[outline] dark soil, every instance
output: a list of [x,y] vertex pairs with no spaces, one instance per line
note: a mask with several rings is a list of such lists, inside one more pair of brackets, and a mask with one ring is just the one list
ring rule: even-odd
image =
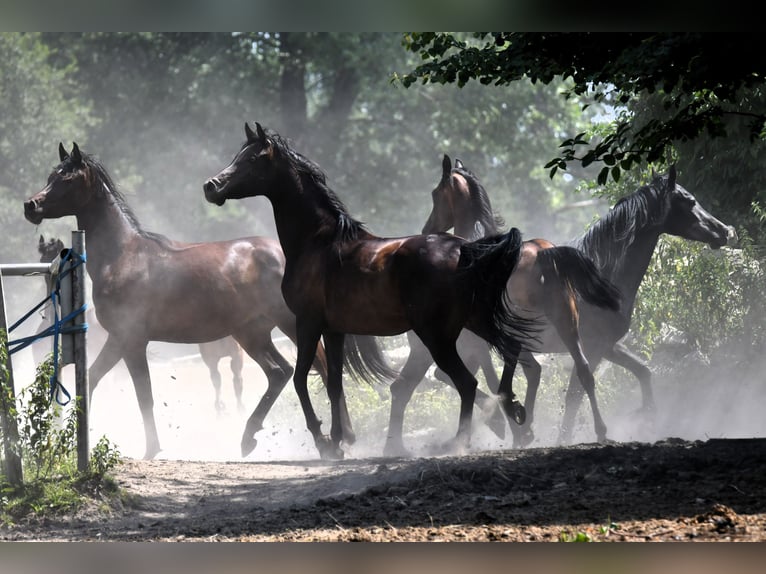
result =
[[699,443],[670,438],[653,444],[632,443],[486,452],[456,457],[406,459],[376,458],[329,463],[314,460],[303,462],[200,462],[126,459],[114,474],[123,496],[92,501],[73,516],[21,522],[0,531],[4,540],[86,541],[95,540],[136,541],[553,541],[578,539],[600,541],[766,541],[766,439],[713,439]]

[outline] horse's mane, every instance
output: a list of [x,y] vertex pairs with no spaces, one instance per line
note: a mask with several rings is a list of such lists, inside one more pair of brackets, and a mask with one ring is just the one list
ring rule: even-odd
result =
[[664,200],[667,189],[667,178],[662,176],[656,176],[650,184],[643,186],[631,194],[620,199],[605,216],[593,224],[583,236],[574,241],[574,245],[588,255],[600,269],[614,268],[613,275],[619,273],[624,262],[624,256],[635,240],[638,232],[647,226],[664,218],[667,204]]
[[314,196],[321,206],[329,211],[337,219],[336,239],[342,241],[356,239],[361,231],[365,230],[364,224],[351,216],[343,203],[333,190],[327,186],[325,174],[317,164],[291,148],[286,139],[275,133],[269,132],[268,136],[282,157],[286,158],[304,184],[304,188],[312,189],[317,192]]
[[473,211],[473,218],[475,222],[483,227],[483,234],[484,236],[497,234],[505,225],[505,220],[498,214],[494,213],[491,204],[489,197],[485,189],[479,180],[471,171],[464,167],[454,167],[452,171],[462,176],[468,184],[469,192],[471,196],[471,203]]
[[87,169],[88,177],[95,178],[95,181],[88,182],[97,189],[98,193],[107,194],[111,196],[115,204],[123,214],[130,225],[138,234],[145,238],[153,240],[167,247],[171,246],[171,241],[164,235],[148,231],[143,229],[134,212],[127,202],[125,197],[103,165],[93,155],[81,152],[82,160]]

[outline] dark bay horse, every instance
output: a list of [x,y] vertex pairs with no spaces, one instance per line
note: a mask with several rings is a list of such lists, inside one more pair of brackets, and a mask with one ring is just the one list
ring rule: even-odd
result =
[[[146,352],[149,341],[198,344],[213,341],[231,335],[265,372],[269,386],[249,420],[242,441],[243,454],[250,452],[256,443],[253,436],[292,373],[292,367],[272,343],[272,330],[277,327],[295,342],[295,317],[284,302],[280,289],[285,266],[285,259],[278,241],[261,236],[206,243],[184,243],[144,230],[104,167],[93,157],[82,152],[75,143],[71,154],[59,145],[60,163],[50,175],[44,188],[24,203],[25,218],[37,225],[44,219],[75,215],[79,229],[87,232],[87,270],[92,281],[92,295],[98,321],[108,333],[107,340],[89,370],[91,395],[104,375],[123,358],[134,384],[146,435],[145,458],[152,458],[161,450],[153,412],[153,398]],[[307,360],[326,379],[326,363],[323,347],[315,345]],[[343,400],[341,408],[346,441],[354,439]]]
[[[590,260],[577,250],[567,246],[555,247],[547,240],[538,238],[523,242],[519,264],[508,281],[508,296],[518,313],[535,319],[545,326],[539,336],[550,337],[548,331],[553,330],[573,359],[580,384],[590,399],[597,440],[606,441],[606,426],[600,414],[595,394],[595,381],[579,336],[579,308],[582,300],[598,307],[614,311],[619,310],[620,298],[618,290],[602,276]],[[496,234],[505,223],[493,210],[488,195],[479,180],[457,160],[454,169],[449,156],[443,158],[441,179],[432,192],[432,208],[422,233],[442,233],[454,228],[455,235],[470,239]],[[393,405],[406,404],[432,360],[411,340],[411,352],[399,379],[392,387],[392,393],[402,392],[402,401],[392,401],[392,411],[388,442],[393,453],[401,442],[401,412],[394,412]],[[472,372],[491,359],[486,342],[465,330],[459,340],[461,355]],[[533,404],[526,403],[526,418],[521,427],[511,424],[515,447],[523,446],[531,440],[530,429],[533,413]],[[525,371],[540,369],[529,351],[538,346],[533,342],[521,351],[519,358]],[[512,378],[516,363],[515,357],[506,360],[503,379]],[[486,377],[491,390],[497,392],[497,388],[492,385],[493,377]]]
[[[619,201],[607,215],[595,223],[582,237],[571,243],[595,263],[601,273],[619,289],[622,299],[620,309],[600,308],[587,301],[580,305],[580,336],[587,361],[594,370],[603,358],[627,369],[637,377],[641,386],[644,411],[654,409],[650,371],[645,362],[627,349],[621,340],[628,332],[638,290],[660,235],[665,233],[708,244],[715,250],[737,236],[733,228],[722,223],[703,209],[692,195],[677,183],[675,166],[664,176],[654,175],[651,183]],[[472,233],[476,228],[491,229],[491,221],[484,215],[489,205],[482,195],[468,191],[469,183],[473,177],[458,160],[447,185],[443,182],[433,192],[433,210],[425,227],[440,230],[454,228],[456,233]],[[528,350],[523,350],[519,358],[529,385],[525,401],[527,421],[513,441],[525,444],[533,439],[529,425],[533,419],[533,411],[541,373],[540,365]],[[573,370],[567,392],[565,411],[559,442],[570,442],[575,416],[582,398],[582,386],[575,383],[577,370]],[[565,353],[568,347],[559,333],[544,329],[540,339],[540,345],[532,350],[544,353]],[[507,365],[502,377],[512,376],[514,365]],[[467,364],[473,370],[478,369],[479,359]],[[477,345],[476,354],[487,353],[485,348]]]
[[[322,337],[328,360],[328,393],[332,416],[329,455],[342,457],[338,400],[342,392],[341,352],[347,335],[390,336],[413,330],[428,348],[436,363],[452,378],[461,400],[458,430],[452,446],[463,449],[469,445],[476,380],[457,355],[456,342],[462,328],[468,328],[487,340],[502,356],[514,356],[534,330],[534,325],[516,316],[505,304],[505,285],[518,260],[522,240],[518,230],[472,242],[448,234],[385,238],[372,235],[360,222],[352,218],[336,194],[327,186],[324,173],[312,162],[293,150],[278,134],[267,134],[258,123],[255,132],[245,123],[246,141],[229,165],[203,185],[206,200],[221,206],[227,200],[263,195],[272,203],[278,235],[287,259],[282,289],[286,302],[297,316],[298,350],[294,379],[308,425],[315,437],[320,431],[306,388],[306,374],[310,365],[310,353]],[[513,412],[522,407],[513,401],[512,389],[502,389],[508,398],[506,409]],[[380,376],[392,375],[388,372],[376,371]]]

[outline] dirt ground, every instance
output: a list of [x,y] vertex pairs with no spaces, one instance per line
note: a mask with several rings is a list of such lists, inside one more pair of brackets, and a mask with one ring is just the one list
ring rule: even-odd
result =
[[[162,357],[162,366],[154,367],[155,409],[164,450],[156,460],[142,461],[143,433],[132,388],[119,366],[94,393],[91,422],[93,440],[105,433],[119,448],[125,459],[113,473],[123,494],[119,501],[95,498],[72,516],[25,521],[0,530],[0,540],[15,541],[550,541],[590,539],[596,541],[766,541],[766,439],[760,429],[753,435],[673,439],[651,437],[634,440],[629,432],[615,428],[616,444],[589,444],[586,432],[582,443],[567,448],[538,443],[525,450],[511,450],[501,441],[485,441],[480,428],[476,428],[475,452],[461,456],[419,456],[412,458],[383,458],[380,439],[368,445],[354,445],[343,462],[320,462],[292,402],[275,409],[273,423],[258,435],[260,445],[249,459],[238,458],[239,437],[246,414],[212,418],[212,389],[196,358]],[[404,439],[410,444],[420,444],[424,437],[411,431]],[[258,390],[244,398],[248,408]],[[535,424],[546,425],[542,411]],[[224,399],[234,407],[230,389]],[[606,410],[607,421],[615,421],[615,415]]]
[[329,463],[316,461],[248,462],[241,463],[126,459],[114,476],[126,495],[122,503],[108,510],[96,501],[74,516],[20,525],[2,532],[4,540],[88,541],[555,541],[589,537],[595,541],[766,541],[766,439],[712,439],[706,442],[668,440],[652,444],[582,445],[563,448],[537,448],[521,451],[492,451],[457,457],[405,459],[376,458]]

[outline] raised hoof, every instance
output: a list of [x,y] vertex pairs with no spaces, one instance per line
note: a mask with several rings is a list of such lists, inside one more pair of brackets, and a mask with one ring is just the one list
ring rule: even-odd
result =
[[257,440],[252,436],[245,434],[242,439],[241,444],[241,453],[242,457],[246,457],[256,448],[257,444]]
[[334,444],[330,438],[326,436],[323,436],[316,439],[315,443],[322,460],[344,460],[344,452],[339,446]]
[[507,401],[505,404],[506,408],[506,413],[511,420],[520,426],[524,424],[526,420],[526,411],[523,405],[514,399],[509,405]]

